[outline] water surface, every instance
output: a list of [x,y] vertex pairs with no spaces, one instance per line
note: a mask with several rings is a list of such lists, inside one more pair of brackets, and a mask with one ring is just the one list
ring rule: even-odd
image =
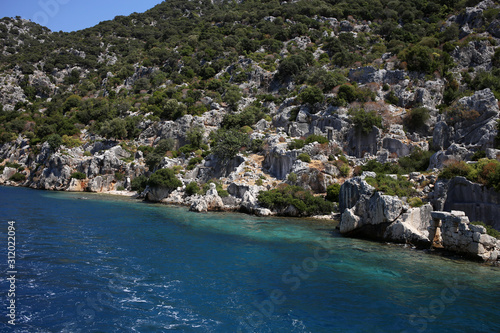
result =
[[[93,194],[49,192],[18,188],[0,187],[0,226],[2,243],[6,249],[7,221],[16,220],[17,262],[16,290],[17,316],[15,329],[7,324],[6,309],[2,310],[1,332],[279,332],[500,332],[500,269],[442,257],[398,246],[344,238],[335,231],[335,224],[301,219],[261,218],[240,214],[215,213],[201,214],[188,212],[186,208],[142,203],[132,199]],[[5,272],[0,278],[2,300],[5,305],[8,286]]]

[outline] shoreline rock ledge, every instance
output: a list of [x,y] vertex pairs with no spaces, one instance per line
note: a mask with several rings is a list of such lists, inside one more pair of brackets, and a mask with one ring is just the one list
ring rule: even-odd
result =
[[344,236],[406,244],[411,244],[421,249],[438,248],[459,254],[471,259],[491,263],[500,264],[500,240],[488,235],[485,227],[471,224],[463,211],[444,212],[440,211],[434,211],[430,204],[412,208],[398,197],[386,195],[376,192],[374,188],[364,181],[363,177],[355,177],[348,180],[341,186],[340,195],[341,218],[339,226],[340,232]]

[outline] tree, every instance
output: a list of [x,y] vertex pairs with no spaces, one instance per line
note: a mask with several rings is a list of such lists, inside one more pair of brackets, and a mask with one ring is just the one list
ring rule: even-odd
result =
[[377,127],[382,128],[382,118],[374,111],[367,112],[363,109],[359,109],[357,110],[351,110],[350,112],[353,123],[356,129],[361,131],[367,135],[372,131],[373,126]]
[[322,92],[318,87],[314,86],[310,87],[307,87],[300,93],[298,97],[303,103],[307,103],[312,105],[323,102],[324,98],[324,96]]
[[227,103],[233,110],[237,110],[237,104],[240,100],[242,96],[242,95],[239,88],[235,86],[230,86],[226,91],[223,97],[223,101]]
[[236,156],[241,149],[249,144],[249,135],[233,130],[227,130],[221,129],[216,132],[212,132],[213,144],[212,152],[216,156],[223,161],[227,161],[231,159]]
[[120,118],[115,118],[111,120],[106,120],[101,126],[100,131],[100,135],[101,135],[109,139],[113,138],[116,139],[122,139],[127,136],[127,130],[126,128],[127,124],[125,120]]
[[201,127],[197,126],[190,129],[187,133],[187,138],[193,148],[200,148],[200,147],[203,143],[203,130]]
[[182,186],[182,182],[176,177],[173,169],[160,169],[151,175],[148,181],[148,185],[152,187],[161,187],[166,188],[172,190],[178,187]]
[[58,134],[53,134],[48,137],[47,141],[52,150],[57,151],[57,150],[60,146],[62,143],[62,137]]

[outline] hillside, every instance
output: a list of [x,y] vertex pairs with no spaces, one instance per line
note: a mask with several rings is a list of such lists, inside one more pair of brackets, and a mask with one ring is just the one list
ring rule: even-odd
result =
[[[42,189],[101,192],[130,190],[142,192],[148,200],[192,205],[192,210],[235,209],[257,213],[301,216],[331,213],[339,199],[339,187],[346,179],[362,175],[379,191],[402,198],[404,204],[417,207],[430,201],[435,210],[462,209],[475,219],[500,228],[494,218],[497,209],[479,212],[462,204],[466,197],[450,199],[447,180],[459,175],[494,192],[500,189],[500,136],[498,132],[500,85],[500,5],[498,1],[268,1],[189,1],[169,0],[142,14],[118,17],[85,30],[70,33],[54,32],[18,17],[0,19],[0,133],[1,183]],[[472,166],[464,162],[480,160]]]

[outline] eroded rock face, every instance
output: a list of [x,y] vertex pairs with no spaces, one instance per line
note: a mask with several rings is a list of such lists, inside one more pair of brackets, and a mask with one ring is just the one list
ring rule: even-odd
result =
[[374,189],[359,177],[355,177],[347,181],[341,186],[340,197],[341,221],[339,225],[340,232],[345,235],[387,241],[402,243],[409,243],[423,247],[429,246],[432,242],[429,238],[431,226],[430,212],[432,211],[432,205],[426,205],[416,208],[410,208],[402,201],[396,197],[383,195],[379,192],[374,192]]
[[263,167],[268,170],[270,174],[279,179],[284,179],[292,169],[293,164],[297,158],[298,154],[298,151],[289,151],[286,144],[280,144],[273,147],[266,155],[263,163]]
[[500,221],[498,217],[500,216],[500,194],[493,189],[477,183],[472,182],[463,177],[456,177],[449,181],[438,181],[436,184],[434,198],[435,209],[440,210],[449,211],[453,210],[464,211],[467,216],[473,221],[480,221],[492,226],[500,231]]
[[461,211],[444,212],[438,211],[431,213],[432,217],[440,228],[441,232],[439,241],[446,250],[448,250],[463,254],[478,260],[494,262],[498,260],[500,255],[500,241],[492,236],[487,235],[486,230],[483,226],[474,225],[470,224],[468,217]]
[[433,137],[434,147],[437,149],[446,149],[453,143],[479,146],[483,149],[494,147],[494,142],[497,131],[497,122],[500,111],[498,106],[498,102],[491,90],[488,88],[474,93],[474,95],[461,98],[457,104],[456,109],[459,115],[455,116],[459,119],[454,123],[449,123],[439,122],[435,127]]
[[210,188],[204,196],[200,196],[195,199],[190,207],[190,211],[201,212],[213,211],[218,210],[224,210],[224,204],[221,197],[219,196],[214,183],[210,183]]

